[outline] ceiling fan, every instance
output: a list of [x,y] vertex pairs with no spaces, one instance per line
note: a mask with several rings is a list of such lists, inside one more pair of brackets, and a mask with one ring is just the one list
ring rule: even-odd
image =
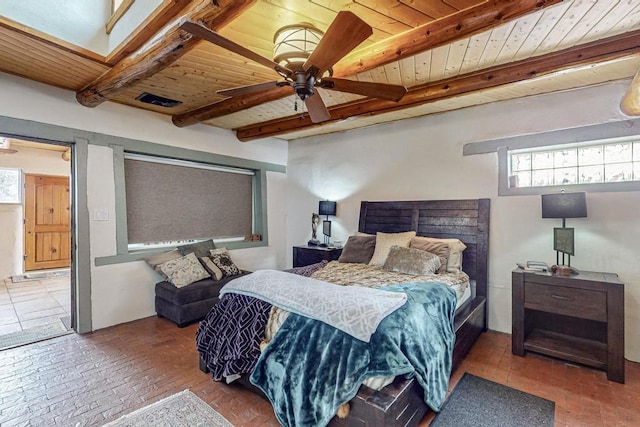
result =
[[[357,81],[332,77],[332,66],[372,34],[372,27],[350,11],[340,11],[324,34],[309,24],[285,27],[279,31],[295,27],[318,37],[319,41],[312,51],[305,49],[298,50],[296,55],[285,56],[284,60],[277,62],[264,57],[196,23],[189,21],[181,23],[180,28],[194,35],[258,63],[274,69],[284,80],[261,83],[217,91],[218,94],[233,97],[264,91],[285,86],[291,86],[296,95],[304,102],[313,123],[319,123],[330,119],[330,114],[324,102],[314,89],[319,88],[390,100],[398,102],[408,91],[404,86],[389,84]],[[306,40],[285,40],[282,45],[294,48]]]

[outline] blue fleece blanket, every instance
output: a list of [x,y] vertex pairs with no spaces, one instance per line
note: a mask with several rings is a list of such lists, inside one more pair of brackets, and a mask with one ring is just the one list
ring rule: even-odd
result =
[[285,426],[325,426],[340,405],[352,399],[365,378],[371,376],[415,376],[423,389],[425,403],[435,411],[439,410],[444,402],[451,370],[455,333],[453,326],[456,301],[455,292],[444,284],[420,282],[387,286],[382,289],[407,293],[408,302],[383,320],[368,344],[322,322],[292,313],[259,358],[250,380],[265,393],[271,402],[278,420]]

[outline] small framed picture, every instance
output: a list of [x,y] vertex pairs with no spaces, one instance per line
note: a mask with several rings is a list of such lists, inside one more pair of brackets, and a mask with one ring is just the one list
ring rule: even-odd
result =
[[0,168],[0,204],[22,204],[22,172],[20,169],[4,168]]
[[574,228],[554,228],[554,250],[568,254],[574,256]]

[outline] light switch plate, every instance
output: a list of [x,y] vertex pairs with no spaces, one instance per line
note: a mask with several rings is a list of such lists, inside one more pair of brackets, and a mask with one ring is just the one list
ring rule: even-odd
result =
[[93,217],[94,221],[108,221],[109,219],[109,215],[108,210],[104,209],[95,209],[94,211],[94,215]]

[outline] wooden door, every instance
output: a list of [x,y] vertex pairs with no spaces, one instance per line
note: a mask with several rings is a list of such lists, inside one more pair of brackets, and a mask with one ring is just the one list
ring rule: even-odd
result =
[[25,271],[44,269],[69,267],[71,258],[70,243],[70,204],[69,177],[25,174],[25,195],[24,212],[25,234],[25,254],[24,265]]

